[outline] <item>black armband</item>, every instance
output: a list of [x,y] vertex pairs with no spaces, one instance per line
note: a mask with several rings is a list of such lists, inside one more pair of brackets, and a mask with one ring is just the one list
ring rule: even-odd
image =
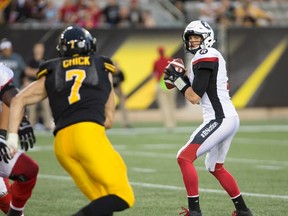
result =
[[189,79],[187,76],[183,76],[182,78],[181,76],[177,78],[174,82],[174,84],[179,91],[184,95],[185,95],[185,91],[191,86]]
[[7,130],[3,129],[0,129],[0,138],[6,140],[7,134]]
[[[7,84],[1,89],[0,90],[0,98],[3,99],[3,96],[5,93],[11,89],[15,88],[15,87],[12,82],[11,82]],[[1,101],[5,102],[3,100]],[[7,105],[6,102],[5,104]]]
[[6,84],[1,90],[1,94],[5,94],[4,93],[12,88],[16,88],[15,87],[12,82],[10,82]]

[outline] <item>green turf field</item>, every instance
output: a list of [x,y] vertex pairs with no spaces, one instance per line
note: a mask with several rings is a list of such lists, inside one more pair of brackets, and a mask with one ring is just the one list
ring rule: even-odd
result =
[[[173,132],[166,132],[160,124],[154,123],[150,125],[144,124],[135,124],[133,129],[123,129],[116,127],[108,131],[108,135],[115,147],[123,157],[126,162],[128,169],[129,178],[134,189],[136,200],[135,207],[114,215],[125,216],[177,216],[181,206],[187,206],[186,197],[179,168],[175,158],[177,151],[186,141],[196,126],[183,123]],[[226,167],[236,178],[247,202],[255,216],[281,216],[288,215],[288,121],[282,121],[260,122],[242,122],[240,129],[233,142],[226,161]],[[25,210],[25,216],[69,216],[89,201],[80,193],[70,178],[59,165],[53,153],[52,136],[44,133],[37,133],[37,143],[34,149],[27,153],[40,164],[40,172],[37,184],[32,197],[29,201]],[[232,203],[212,175],[205,171],[204,164],[204,158],[200,158],[196,163],[199,175],[200,199],[202,210],[204,216],[229,216],[233,210]]]

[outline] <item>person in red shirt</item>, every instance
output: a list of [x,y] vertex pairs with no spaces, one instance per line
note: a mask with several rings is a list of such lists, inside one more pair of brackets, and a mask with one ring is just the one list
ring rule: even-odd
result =
[[163,114],[164,125],[167,130],[174,130],[172,129],[176,126],[175,113],[176,104],[175,102],[176,92],[174,89],[168,90],[166,87],[163,79],[165,67],[167,66],[168,62],[172,61],[172,58],[165,55],[165,48],[161,46],[156,49],[159,55],[159,57],[154,61],[153,66],[153,76],[157,82],[157,102],[162,114]]

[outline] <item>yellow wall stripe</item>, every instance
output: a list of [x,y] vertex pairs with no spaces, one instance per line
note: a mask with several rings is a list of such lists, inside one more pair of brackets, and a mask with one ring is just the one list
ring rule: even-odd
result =
[[266,58],[256,69],[247,80],[234,95],[232,99],[233,102],[236,108],[244,108],[248,103],[259,87],[263,81],[271,71],[271,70],[274,66],[285,50],[287,46],[288,41],[285,37],[272,51]]
[[[126,40],[116,52],[112,58],[123,71],[125,76],[125,80],[123,84],[123,92],[127,95],[132,92],[141,85],[146,78],[152,73],[152,65],[154,61],[158,56],[157,49],[158,46],[164,46],[166,49],[166,54],[171,56],[173,54],[182,46],[182,42],[177,34],[173,34],[169,35],[161,35],[161,37],[152,36],[146,37],[142,35],[132,35],[126,39]],[[155,99],[155,91],[156,85],[155,81],[150,81],[141,86],[142,87],[138,90],[126,100],[126,107],[129,109],[143,109],[148,108]]]
[[138,92],[130,96],[126,103],[126,106],[131,108],[131,107],[135,109],[145,109],[150,105],[152,104],[155,98],[156,88],[155,89],[156,83],[155,79],[151,79],[143,85],[139,90],[136,91]]

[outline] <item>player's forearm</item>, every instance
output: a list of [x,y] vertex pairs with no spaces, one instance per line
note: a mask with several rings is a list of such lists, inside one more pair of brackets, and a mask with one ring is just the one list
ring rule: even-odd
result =
[[8,129],[9,133],[18,133],[18,130],[19,126],[24,114],[25,106],[23,102],[22,98],[18,97],[14,97],[11,101],[10,107],[9,122]]
[[105,107],[105,117],[106,117],[105,121],[105,125],[104,125],[106,129],[107,129],[111,128],[114,120],[115,112],[115,103],[114,96],[114,92],[113,90],[110,94],[110,95]]
[[185,92],[185,98],[193,104],[199,104],[201,98],[195,93],[191,87],[189,87]]
[[108,107],[108,104],[106,104],[105,115],[105,121],[104,125],[106,129],[108,129],[112,128],[113,123],[115,115],[115,106],[112,106],[111,102]]
[[106,129],[107,129],[111,128],[114,120],[115,112],[115,94],[113,86],[113,80],[112,75],[113,74],[109,73],[109,79],[111,86],[111,90],[107,101],[105,105],[105,121],[104,125]]

